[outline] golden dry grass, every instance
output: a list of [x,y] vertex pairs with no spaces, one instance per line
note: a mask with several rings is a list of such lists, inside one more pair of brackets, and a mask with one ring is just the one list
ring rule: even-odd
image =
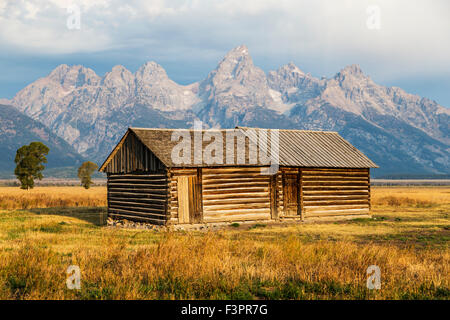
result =
[[[101,217],[105,212],[104,208],[56,208],[0,211],[0,299],[173,299],[177,298],[212,299],[450,299],[449,282],[450,188],[373,188],[373,219],[305,224],[240,226],[236,229],[228,228],[213,232],[159,232],[125,229],[116,229],[100,226]],[[82,290],[67,290],[65,269],[72,264],[80,265],[82,275]],[[373,263],[381,268],[382,289],[374,292],[366,288],[366,268]],[[424,207],[416,202],[404,201],[405,198],[431,202]],[[400,204],[389,205],[385,197],[398,198]],[[68,194],[62,188],[60,194]],[[56,198],[58,190],[52,190]]]
[[49,187],[42,186],[29,190],[23,190],[17,187],[0,187],[0,209],[21,209],[38,208],[61,207],[93,207],[106,206],[106,187],[98,187],[94,186],[89,189],[84,189],[83,187],[65,186],[57,187],[53,186]]
[[446,187],[374,187],[372,194],[372,205],[387,205],[399,207],[400,206],[407,206],[428,207],[441,204],[450,203],[450,188]]

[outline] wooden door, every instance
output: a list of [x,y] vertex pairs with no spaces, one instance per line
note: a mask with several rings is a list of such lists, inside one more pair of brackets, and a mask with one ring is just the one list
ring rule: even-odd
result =
[[284,200],[284,214],[287,216],[294,216],[298,215],[299,210],[298,209],[299,200],[298,195],[299,197],[299,190],[298,173],[285,173],[284,176],[283,186]]
[[178,199],[178,218],[180,224],[185,223],[201,223],[200,199],[200,195],[201,189],[198,183],[197,176],[180,176],[177,181]]

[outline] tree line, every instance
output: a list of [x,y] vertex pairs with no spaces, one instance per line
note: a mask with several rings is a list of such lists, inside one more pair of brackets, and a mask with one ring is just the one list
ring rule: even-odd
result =
[[[47,163],[47,156],[50,150],[46,145],[41,142],[32,142],[28,145],[24,145],[17,150],[14,161],[16,165],[14,173],[21,185],[20,188],[26,190],[34,188],[34,180],[43,180],[43,172],[45,168],[44,164]],[[91,176],[98,168],[97,164],[90,161],[85,161],[78,169],[78,177],[82,186],[88,190],[93,183]]]

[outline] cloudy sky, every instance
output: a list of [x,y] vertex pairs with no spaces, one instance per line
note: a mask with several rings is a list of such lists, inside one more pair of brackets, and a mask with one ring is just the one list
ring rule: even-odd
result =
[[129,1],[107,0],[38,0],[32,1],[0,0],[0,98],[11,98],[17,91],[38,78],[46,75],[59,64],[81,64],[95,70],[100,76],[119,63],[134,72],[144,62],[152,60],[162,65],[173,80],[185,84],[201,80],[229,50],[241,44],[247,44],[255,64],[267,72],[291,61],[304,71],[316,76],[331,76],[348,64],[359,64],[365,73],[381,84],[401,87],[409,92],[428,97],[450,108],[450,2],[446,0],[421,1],[391,0],[382,1],[370,0],[317,0],[313,1],[289,0],[133,0]]

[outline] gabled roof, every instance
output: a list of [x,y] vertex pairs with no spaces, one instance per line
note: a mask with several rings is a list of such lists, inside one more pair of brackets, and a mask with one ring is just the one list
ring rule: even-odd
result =
[[[333,131],[288,130],[284,129],[278,129],[279,133],[279,165],[284,166],[309,167],[351,168],[376,168],[379,167],[355,147],[337,133]],[[243,130],[252,128],[236,127]],[[257,141],[257,137],[253,137],[253,141]],[[261,129],[254,128],[253,132]]]
[[[279,129],[279,154],[278,158],[280,166],[307,167],[348,168],[376,168],[377,166],[361,152],[340,136],[337,132],[297,130],[283,130]],[[267,165],[267,163],[261,163],[258,159],[257,163],[250,164],[248,158],[250,146],[256,147],[259,153],[258,136],[263,129],[267,133],[267,129],[236,127],[236,129],[215,129],[201,130],[202,134],[221,134],[223,138],[223,164],[209,164],[204,162],[179,165],[172,160],[172,150],[180,141],[172,141],[172,134],[176,132],[189,135],[194,146],[194,133],[200,134],[200,130],[186,129],[161,129],[139,128],[129,128],[126,135],[130,132],[134,133],[141,142],[167,167],[199,167],[222,166],[250,166]],[[236,138],[232,146],[226,144],[226,135],[230,132],[236,132],[248,135],[248,140],[245,146],[246,151],[245,164],[225,164],[225,158],[227,150],[234,149],[236,156]],[[104,168],[114,155],[114,149],[100,169]],[[271,145],[271,132],[276,130],[271,129],[268,133],[268,144]],[[203,141],[203,149],[211,143],[211,141]],[[191,158],[194,159],[194,151],[192,147]],[[115,148],[120,148],[120,142]],[[273,155],[273,160],[277,157]]]

